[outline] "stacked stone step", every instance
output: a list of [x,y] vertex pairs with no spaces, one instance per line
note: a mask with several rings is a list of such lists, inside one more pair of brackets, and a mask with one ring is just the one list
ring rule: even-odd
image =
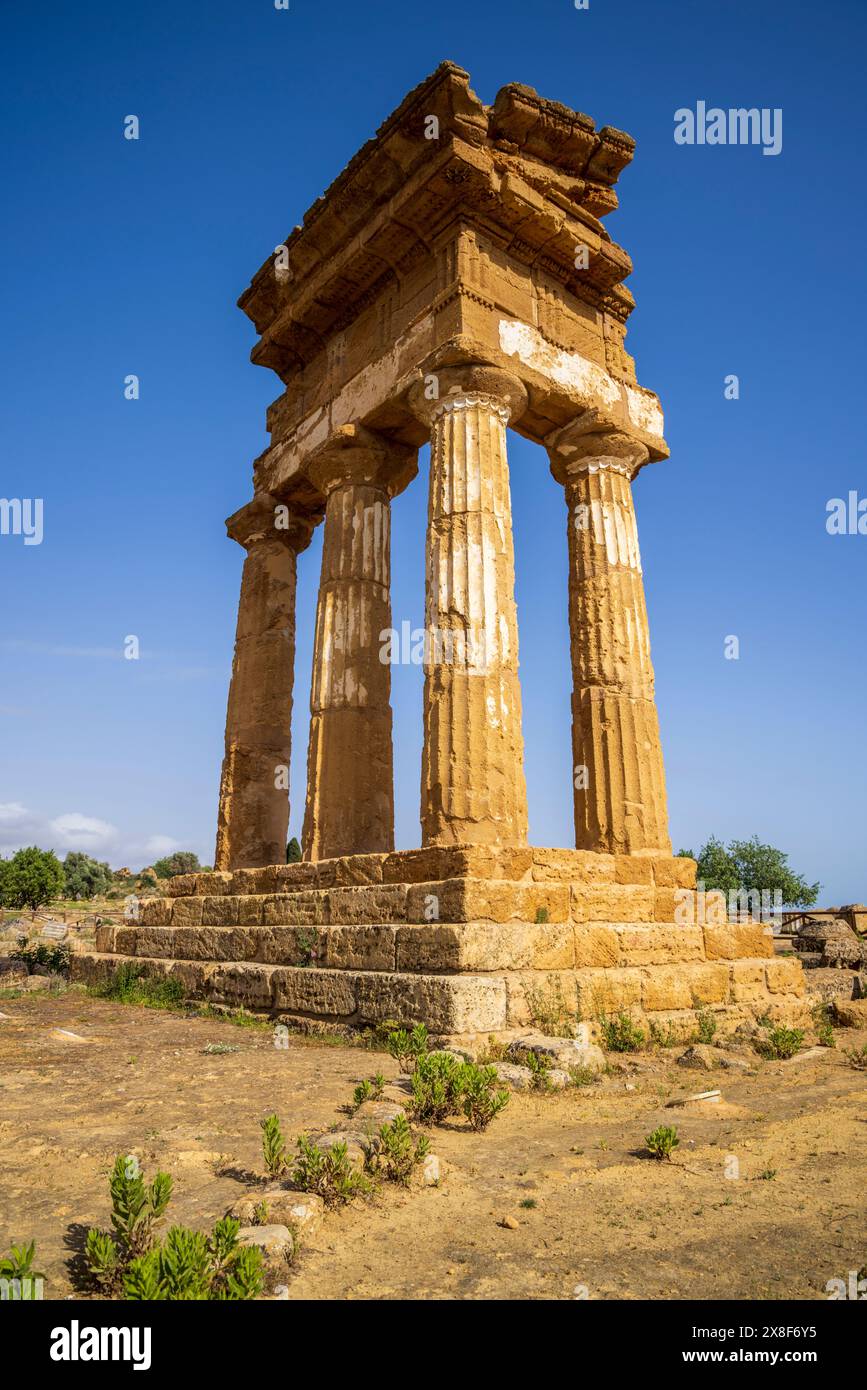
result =
[[434,1033],[499,1032],[531,1024],[546,1000],[586,1020],[622,1010],[686,1037],[695,1031],[697,1008],[711,1009],[722,1032],[759,1013],[788,1021],[804,1014],[804,982],[798,961],[774,957],[773,938],[759,923],[728,923],[720,895],[696,896],[694,861],[660,856],[614,856],[567,850],[445,848],[353,857],[173,879],[166,898],[141,900],[135,922],[99,928],[95,952],[75,956],[74,971],[83,980],[106,978],[123,960],[134,959],[149,972],[179,977],[188,996],[287,1016],[369,1026],[388,1018],[425,1022]]

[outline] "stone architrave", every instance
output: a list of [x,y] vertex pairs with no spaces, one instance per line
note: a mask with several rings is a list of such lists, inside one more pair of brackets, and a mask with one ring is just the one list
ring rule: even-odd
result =
[[553,475],[564,486],[568,513],[569,617],[573,678],[572,715],[574,813],[577,848],[617,854],[671,853],[663,762],[651,660],[649,630],[631,480],[635,471],[647,460],[647,449],[630,435],[602,426],[592,410],[546,440]]
[[391,620],[390,587],[390,500],[417,472],[417,451],[391,443],[388,439],[357,426],[345,426],[311,459],[307,473],[326,499],[322,563],[317,611],[310,707],[307,796],[303,834],[304,858],[313,861],[342,855],[386,851],[394,848],[392,714],[390,702]]
[[313,518],[297,513],[267,494],[259,494],[227,521],[227,531],[247,552],[243,569],[225,733],[225,752],[221,774],[215,866],[219,871],[284,862],[289,815],[288,772],[290,762],[292,697],[295,648],[296,555],[311,542]]
[[425,668],[421,800],[422,841],[424,845],[473,844],[523,845],[527,839],[527,803],[524,773],[510,488],[506,448],[506,424],[526,407],[526,393],[518,378],[488,366],[444,368],[413,389],[410,403],[430,429],[431,455],[427,540]]

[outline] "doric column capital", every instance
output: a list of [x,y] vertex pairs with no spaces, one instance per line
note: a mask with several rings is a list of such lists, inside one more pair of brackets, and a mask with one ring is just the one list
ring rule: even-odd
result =
[[430,429],[437,418],[450,411],[457,411],[482,404],[487,405],[506,425],[520,418],[527,406],[527,392],[519,378],[511,373],[488,365],[471,363],[445,367],[427,373],[411,387],[407,397],[407,404],[411,411]]
[[623,474],[632,480],[640,467],[648,461],[649,452],[646,446],[626,431],[601,420],[597,411],[588,410],[565,426],[556,430],[546,437],[545,446],[550,458],[551,471],[556,480],[564,485],[577,480],[582,473],[592,473],[606,469]]
[[269,493],[257,493],[252,500],[226,520],[227,535],[249,551],[261,544],[275,541],[298,553],[309,546],[313,531],[320,517],[299,509],[289,502],[283,503]]
[[304,473],[326,498],[338,488],[349,485],[380,487],[392,498],[401,492],[417,474],[417,450],[399,443],[385,435],[358,424],[346,424],[338,429],[304,461]]

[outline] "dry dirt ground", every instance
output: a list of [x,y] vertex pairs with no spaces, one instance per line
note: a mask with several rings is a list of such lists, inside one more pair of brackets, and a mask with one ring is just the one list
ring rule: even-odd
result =
[[[826,1298],[826,1282],[867,1264],[864,1204],[867,1137],[867,1073],[849,1067],[841,1049],[865,1042],[865,1035],[840,1030],[837,1051],[824,1050],[818,1060],[756,1063],[750,1074],[686,1071],[669,1050],[645,1054],[594,1086],[554,1095],[517,1094],[487,1133],[472,1134],[461,1123],[434,1131],[433,1146],[448,1167],[439,1189],[388,1189],[369,1201],[331,1214],[302,1251],[287,1279],[290,1299],[701,1299]],[[269,1029],[101,1001],[74,991],[0,1000],[0,1157],[0,1255],[15,1241],[35,1239],[47,1298],[74,1295],[72,1266],[84,1226],[108,1224],[107,1174],[117,1153],[137,1153],[148,1175],[161,1167],[174,1177],[173,1220],[208,1227],[261,1173],[259,1118],[276,1109],[289,1136],[338,1126],[356,1081],[379,1070],[392,1077],[397,1067],[385,1054],[301,1039],[276,1049]],[[660,1123],[676,1123],[682,1140],[672,1163],[657,1163],[640,1156],[644,1136]],[[699,1103],[674,1112],[665,1103],[719,1085],[725,1104]],[[221,1041],[239,1051],[209,1056],[202,1049]]]

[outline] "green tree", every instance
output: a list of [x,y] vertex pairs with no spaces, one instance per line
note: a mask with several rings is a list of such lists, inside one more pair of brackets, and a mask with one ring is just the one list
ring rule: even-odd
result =
[[65,891],[67,896],[77,899],[89,899],[107,892],[113,883],[113,873],[107,863],[97,861],[83,852],[69,852],[64,861]]
[[3,905],[13,908],[30,908],[34,910],[63,893],[65,882],[63,867],[53,851],[44,851],[34,846],[18,850],[7,863],[2,875]]
[[167,879],[178,875],[197,872],[201,868],[197,855],[191,852],[179,851],[154,862],[154,870],[159,878]]
[[296,863],[302,861],[302,851],[297,837],[292,837],[289,841],[286,848],[286,863]]
[[787,854],[761,842],[756,835],[748,840],[733,840],[726,846],[712,835],[696,856],[692,850],[680,850],[680,856],[695,858],[698,864],[697,879],[708,889],[716,889],[726,892],[779,892],[786,907],[809,907],[815,904],[821,886],[819,882],[811,884],[789,867]]

